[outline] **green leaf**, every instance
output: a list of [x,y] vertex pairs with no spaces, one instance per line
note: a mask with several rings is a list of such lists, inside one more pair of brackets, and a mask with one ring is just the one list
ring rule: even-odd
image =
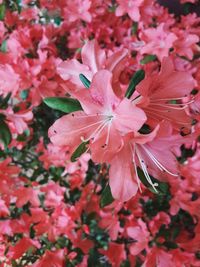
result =
[[54,23],[59,26],[60,25],[62,20],[61,21],[61,17],[58,16],[54,18]]
[[10,94],[9,92],[5,98],[0,97],[0,109],[6,109],[8,106],[8,102],[11,96],[11,92]]
[[3,40],[0,47],[0,50],[2,53],[6,53],[7,51],[7,40]]
[[6,7],[4,3],[0,5],[0,19],[1,21],[4,20],[6,9]]
[[127,97],[129,99],[132,95],[134,92],[136,87],[140,82],[141,81],[144,79],[145,75],[145,74],[144,70],[138,70],[133,76],[131,79],[130,83],[126,92],[125,97]]
[[28,96],[29,92],[29,90],[28,89],[24,89],[26,90],[22,90],[20,93],[20,96],[22,100],[26,100]]
[[0,119],[0,139],[4,145],[5,148],[10,144],[12,136],[11,135],[10,129],[9,128],[5,122],[4,120]]
[[161,182],[155,178],[153,176],[149,175],[150,177],[152,182],[158,184],[158,186],[156,186],[157,192],[155,190],[147,180],[145,176],[143,171],[138,167],[137,170],[138,176],[141,181],[152,193],[160,195],[166,195],[168,192],[169,191],[169,187],[167,183],[163,182]]
[[79,77],[81,81],[86,88],[89,88],[91,83],[86,77],[85,75],[81,74],[79,74]]
[[136,35],[136,34],[138,30],[138,23],[137,22],[133,22],[133,24],[131,28],[131,33],[132,35]]
[[73,99],[71,98],[53,97],[48,97],[43,100],[46,105],[53,109],[55,109],[66,113],[70,113],[76,111],[82,110],[82,108],[78,100]]
[[156,60],[157,59],[156,55],[146,55],[140,62],[141,65],[144,65],[148,63]]
[[89,142],[82,142],[76,149],[73,153],[71,157],[71,161],[74,162],[84,153],[85,153],[88,148],[87,146]]
[[102,208],[110,204],[114,201],[114,199],[111,193],[111,190],[109,184],[108,184],[104,189],[101,196],[100,203],[100,207]]
[[20,0],[16,0],[17,9],[18,13],[21,13],[22,7],[22,1]]

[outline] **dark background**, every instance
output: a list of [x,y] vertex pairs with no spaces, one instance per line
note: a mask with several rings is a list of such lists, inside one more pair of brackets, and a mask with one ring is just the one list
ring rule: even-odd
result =
[[164,6],[168,8],[170,10],[168,11],[177,15],[183,15],[189,13],[193,13],[193,12],[197,13],[198,16],[200,16],[200,1],[199,1],[195,4],[188,3],[183,5],[182,3],[181,5],[179,0],[158,0],[159,3]]

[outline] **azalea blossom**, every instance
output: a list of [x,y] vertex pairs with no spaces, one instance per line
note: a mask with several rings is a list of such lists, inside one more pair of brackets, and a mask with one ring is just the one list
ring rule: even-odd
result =
[[199,267],[200,251],[200,178],[200,137],[200,62],[199,53],[200,19],[195,12],[199,1],[193,0],[180,0],[184,13],[179,15],[172,0],[169,9],[161,4],[165,1],[147,0],[76,0],[72,1],[40,0],[0,1],[0,195],[0,267],[17,266],[48,267],[74,266],[81,267],[92,266]]
[[180,142],[176,142],[178,141],[176,136],[173,137],[171,136],[172,132],[165,132],[167,128],[163,125],[160,125],[160,130],[158,125],[150,134],[136,134],[128,139],[125,143],[126,144],[123,149],[118,152],[111,162],[111,166],[109,171],[110,177],[110,183],[112,195],[118,200],[127,201],[137,193],[138,188],[142,191],[140,178],[138,172],[138,167],[142,170],[147,183],[157,192],[157,188],[158,184],[153,182],[150,175],[162,180],[163,173],[167,173],[173,176],[178,176],[178,170],[175,156],[172,149],[180,146]]
[[165,56],[166,58],[169,54],[169,49],[172,48],[173,44],[177,39],[177,36],[173,33],[167,31],[164,26],[166,26],[162,23],[156,28],[150,28],[143,31],[142,34],[145,36],[141,39],[143,39],[145,43],[139,50],[141,54],[154,54],[158,57],[161,62]]
[[128,51],[125,49],[121,49],[108,57],[107,58],[104,50],[100,48],[95,39],[91,41],[87,41],[84,45],[81,50],[81,54],[82,64],[76,59],[67,60],[60,63],[57,68],[58,73],[64,81],[67,81],[63,85],[71,94],[78,89],[84,88],[79,76],[81,74],[86,75],[87,79],[91,80],[96,72],[103,69],[106,69],[113,73],[113,78],[112,82],[114,91],[119,92],[119,77],[125,61],[127,57]]
[[117,0],[117,2],[119,5],[116,10],[116,16],[121,16],[125,14],[123,13],[128,13],[128,14],[133,21],[139,21],[140,19],[140,12],[139,7],[143,4],[144,0],[124,0],[126,1],[121,0]]
[[191,103],[190,101],[186,102],[184,100],[190,93],[195,86],[195,82],[193,78],[190,74],[183,71],[175,71],[172,60],[169,58],[164,58],[161,64],[161,71],[157,74],[152,74],[151,76],[147,77],[137,86],[137,91],[142,95],[136,100],[141,101],[141,106],[145,111],[149,119],[149,123],[158,123],[164,120],[170,121],[175,128],[182,126],[187,127],[191,124],[191,119],[186,112],[187,107]]
[[109,161],[115,154],[119,150],[123,147],[123,136],[129,133],[138,131],[146,120],[146,115],[142,110],[135,106],[135,104],[126,98],[120,100],[114,93],[111,84],[112,74],[106,70],[101,70],[95,74],[89,90],[82,91],[77,94],[77,98],[80,102],[84,111],[78,111],[64,116],[55,122],[49,131],[49,136],[52,142],[57,145],[69,145],[73,148],[75,148],[82,142],[90,142],[89,147],[91,150],[93,159],[98,162]]

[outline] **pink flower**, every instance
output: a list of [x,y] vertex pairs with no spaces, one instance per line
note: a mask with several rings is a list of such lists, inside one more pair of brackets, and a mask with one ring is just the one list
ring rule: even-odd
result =
[[171,220],[170,221],[170,217],[167,213],[163,212],[159,212],[156,216],[152,218],[152,219],[149,223],[149,227],[152,234],[155,235],[156,235],[156,234],[162,225],[167,225],[167,226],[169,225]]
[[56,121],[53,126],[49,130],[49,136],[52,142],[57,145],[69,145],[74,148],[78,146],[82,142],[90,142],[89,147],[92,153],[92,157],[95,161],[100,162],[109,161],[123,145],[123,136],[128,133],[138,131],[146,120],[146,117],[143,111],[135,106],[133,102],[125,98],[121,101],[114,93],[111,84],[112,74],[106,70],[101,70],[95,74],[89,90],[83,90],[77,94],[77,98],[80,102],[84,111],[82,112],[78,111],[64,116]]
[[[137,91],[143,96],[137,100],[141,99],[141,106],[146,113],[149,119],[149,123],[154,124],[158,123],[163,120],[170,121],[175,128],[180,128],[180,126],[185,126],[189,127],[191,124],[191,118],[187,115],[186,110],[188,104],[182,102],[186,96],[188,96],[194,87],[195,86],[195,82],[191,74],[187,72],[183,71],[175,71],[173,63],[170,58],[164,58],[161,64],[161,69],[159,73],[148,76],[136,87]],[[142,100],[144,96],[144,101]]]
[[87,42],[82,48],[81,53],[82,65],[78,60],[74,59],[69,60],[65,61],[58,65],[57,69],[58,73],[65,82],[64,86],[72,93],[78,89],[85,88],[80,80],[79,74],[84,74],[91,81],[96,72],[103,69],[106,69],[113,73],[113,80],[112,82],[114,87],[119,88],[119,83],[118,79],[121,72],[121,68],[124,67],[124,61],[127,56],[127,50],[123,49],[119,51],[114,53],[107,58],[104,50],[99,47],[96,40],[92,40]]
[[117,0],[117,2],[119,5],[116,10],[116,16],[121,16],[125,14],[125,13],[129,13],[128,14],[133,21],[137,21],[137,23],[140,19],[140,12],[139,7],[143,4],[144,0]]
[[166,175],[162,175],[166,173],[174,176],[178,176],[178,172],[176,160],[175,156],[173,152],[174,147],[179,147],[181,144],[181,139],[176,136],[171,136],[172,132],[167,128],[165,124],[161,124],[160,127],[158,126],[149,134],[142,135],[140,134],[136,134],[132,136],[129,136],[128,140],[124,140],[124,146],[115,156],[111,161],[111,165],[109,171],[111,191],[114,198],[123,201],[127,201],[137,193],[138,187],[142,192],[140,178],[139,180],[137,166],[142,170],[147,181],[152,188],[156,191],[157,184],[153,183],[151,178],[149,174],[153,175],[160,180],[164,180]]
[[2,199],[0,199],[0,217],[5,217],[9,215],[10,213],[8,208],[4,200]]
[[0,22],[0,39],[1,43],[4,37],[4,35],[6,31],[6,29],[3,22],[1,20]]
[[59,267],[63,266],[65,261],[65,257],[64,250],[59,250],[51,251],[47,250],[41,258],[34,263],[35,264],[29,265],[32,267],[37,267],[50,266]]
[[1,94],[5,95],[10,92],[11,92],[13,96],[16,94],[19,89],[20,83],[20,79],[19,75],[15,72],[11,65],[5,64],[4,65],[0,65],[0,96]]
[[177,34],[178,38],[174,43],[175,50],[178,55],[187,57],[188,59],[192,60],[196,45],[199,41],[199,37],[195,34],[191,34],[185,31],[186,30],[181,30],[180,32],[179,30]]
[[15,259],[19,259],[27,250],[35,248],[40,248],[40,245],[38,241],[34,241],[29,238],[25,237],[24,237],[18,242],[14,246],[10,246],[7,256],[12,258],[13,260]]
[[1,112],[4,113],[6,115],[6,119],[10,122],[9,123],[14,130],[15,131],[19,134],[22,134],[28,127],[27,122],[30,122],[32,120],[33,116],[32,110],[31,112],[30,110],[24,111],[20,111],[16,113],[15,114],[11,108],[10,108],[5,111]]
[[138,51],[142,54],[154,54],[158,57],[161,62],[165,56],[166,58],[169,54],[169,49],[173,47],[174,42],[177,40],[177,36],[173,33],[170,32],[165,29],[164,28],[165,24],[161,23],[157,28],[153,28],[145,29],[142,33],[141,35],[142,39],[145,43]]
[[14,196],[16,196],[17,200],[16,201],[16,205],[17,207],[21,207],[27,203],[28,202],[29,202],[34,206],[36,207],[40,205],[39,198],[38,200],[38,195],[37,191],[32,188],[28,187],[30,188],[25,187],[21,187],[15,191]]
[[67,3],[66,7],[64,7],[63,12],[64,16],[69,22],[73,22],[80,19],[85,21],[87,22],[91,22],[92,18],[92,17],[89,11],[91,5],[91,1],[89,0],[73,0],[75,1],[68,0]]
[[122,261],[126,259],[126,256],[124,244],[119,244],[112,242],[110,242],[107,250],[99,249],[100,252],[107,257],[112,265],[113,266],[119,267]]
[[143,250],[147,248],[148,248],[148,244],[150,235],[148,231],[145,223],[140,219],[138,221],[138,226],[133,226],[127,227],[127,233],[130,238],[134,239],[134,241],[137,241],[130,245],[130,253],[135,256],[137,255]]
[[142,267],[155,267],[153,266],[162,267],[174,267],[173,258],[172,260],[172,255],[159,248],[154,247],[151,251],[147,253],[146,259]]

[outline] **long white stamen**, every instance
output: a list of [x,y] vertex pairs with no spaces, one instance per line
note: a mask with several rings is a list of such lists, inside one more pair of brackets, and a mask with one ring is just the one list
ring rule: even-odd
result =
[[106,119],[102,120],[101,120],[97,122],[91,124],[83,127],[69,132],[69,134],[72,134],[86,129],[99,124],[106,121],[104,120]]
[[[163,115],[158,113],[158,110],[154,109],[148,107],[148,108],[145,109],[145,111],[149,113],[150,114],[151,114],[156,117],[157,117],[158,120],[159,120],[158,118],[162,118],[167,120],[169,121],[173,120]],[[186,123],[188,122],[184,122],[176,120],[176,123],[182,124],[188,126],[186,125],[191,125],[191,124],[190,122]],[[178,127],[177,130],[179,129]]]
[[108,145],[110,136],[111,125],[111,121],[108,126],[107,137],[106,135],[106,140],[105,144]]
[[109,121],[106,121],[104,125],[103,124],[100,130],[99,128],[99,130],[94,137],[94,140],[93,138],[92,142],[96,141],[96,140],[99,136],[100,134],[107,125],[108,125]]
[[[183,110],[187,108],[189,106],[185,105],[183,107],[183,104],[166,104],[168,103],[164,104],[152,103],[153,106],[157,106],[167,108],[178,110]],[[161,112],[167,112],[169,111],[158,110]]]
[[145,146],[141,145],[142,147],[151,159],[159,169],[168,173],[172,175],[173,176],[178,176],[178,174],[175,174],[171,172],[162,165],[155,157]]
[[175,98],[163,98],[151,99],[151,102],[156,102],[157,101],[158,102],[163,101],[167,101],[178,100],[182,100],[186,97],[184,96],[185,97]]
[[100,132],[104,129],[108,122],[108,119],[104,120],[103,121],[94,131],[86,140],[83,141],[86,142],[93,138],[94,138],[93,143],[98,136],[99,136]]
[[140,164],[142,168],[142,170],[146,178],[149,183],[153,188],[156,192],[158,192],[155,186],[157,186],[157,184],[152,182],[151,178],[148,173],[146,166],[142,158],[141,157],[139,150],[136,148],[135,147],[136,154],[139,160]]
[[[107,115],[100,113],[98,113],[96,114],[81,115],[78,115],[79,118],[83,118],[94,117],[105,116]],[[74,115],[75,115],[75,114],[74,113]]]
[[138,186],[140,192],[142,193],[141,184],[140,186],[141,182],[138,176],[137,167],[135,161],[135,156],[136,152],[135,149],[135,145],[134,148],[134,152],[131,145],[130,148],[131,146],[131,149],[133,157],[133,163],[136,176],[136,178]]

